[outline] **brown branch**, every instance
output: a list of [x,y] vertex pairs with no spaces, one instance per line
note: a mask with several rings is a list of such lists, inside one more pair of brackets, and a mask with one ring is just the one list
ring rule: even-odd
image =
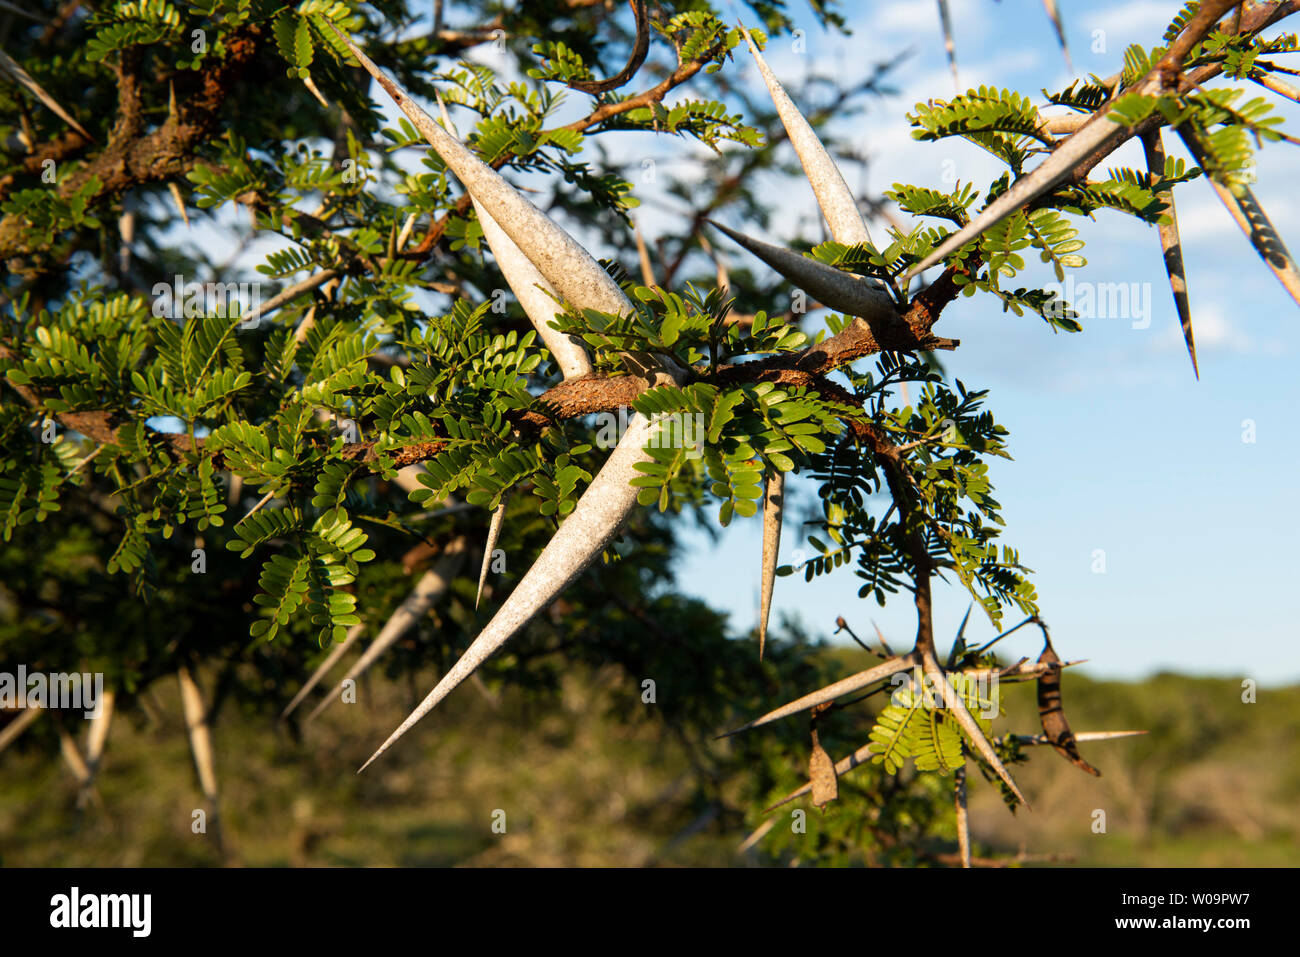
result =
[[723,44],[721,40],[698,58],[681,63],[671,74],[654,87],[622,101],[603,104],[587,116],[561,128],[583,133],[591,127],[621,114],[659,102],[672,90],[691,79],[721,51]]
[[[89,207],[136,186],[172,180],[190,171],[197,160],[198,146],[219,130],[218,119],[222,104],[230,95],[258,48],[258,31],[252,28],[235,32],[226,41],[227,55],[199,74],[199,85],[157,129],[146,134],[139,87],[139,51],[124,51],[116,67],[119,95],[118,114],[105,147],[57,188],[60,198],[69,198],[94,178],[99,185],[88,198]],[[24,243],[25,221],[11,214],[0,220],[0,261],[37,251]]]
[[648,53],[650,38],[650,24],[645,0],[629,0],[636,20],[636,38],[634,47],[627,64],[618,74],[605,80],[571,80],[566,84],[571,88],[590,94],[602,94],[618,88],[629,82],[644,63]]

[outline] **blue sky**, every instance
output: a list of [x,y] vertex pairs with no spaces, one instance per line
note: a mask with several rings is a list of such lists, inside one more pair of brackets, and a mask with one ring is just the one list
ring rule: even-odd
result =
[[[1300,311],[1244,239],[1207,184],[1197,182],[1177,194],[1202,379],[1196,382],[1186,356],[1153,228],[1106,212],[1083,227],[1088,265],[1075,273],[1080,282],[1149,284],[1150,320],[1094,317],[1074,336],[1055,334],[1040,320],[1014,317],[979,297],[960,300],[946,312],[937,330],[964,343],[943,361],[971,388],[990,388],[989,406],[1009,431],[1013,462],[995,462],[992,475],[1007,523],[1005,537],[1034,571],[1042,611],[1063,657],[1090,659],[1085,669],[1096,676],[1136,678],[1161,670],[1251,676],[1265,684],[1298,680],[1296,518]],[[796,53],[788,37],[772,42],[768,62],[791,88],[810,71],[851,75],[902,46],[918,51],[894,77],[902,93],[835,130],[872,158],[866,185],[877,193],[896,181],[940,186],[945,171],[984,187],[997,167],[972,146],[913,142],[903,116],[917,101],[953,94],[935,3],[851,3],[851,37],[827,34],[808,22],[805,53]],[[1031,93],[1060,87],[1070,79],[1039,0],[953,0],[954,29],[962,87],[989,83]],[[716,546],[692,531],[679,585],[730,612],[736,628],[752,627],[757,618],[760,533],[757,519],[735,521]],[[1179,2],[1082,3],[1063,0],[1061,6],[1077,72],[1109,75],[1121,66],[1124,47],[1133,42],[1155,45]],[[815,634],[829,635],[839,614],[867,635],[872,617],[901,646],[915,633],[915,615],[905,595],[884,608],[855,596],[859,582],[847,568],[809,584],[798,577],[777,580],[773,614],[797,617]],[[1300,245],[1300,223],[1293,192],[1300,173],[1300,153],[1286,144],[1270,144],[1259,154],[1257,194],[1283,236]],[[937,633],[953,635],[970,601],[959,585],[937,587]],[[798,197],[789,214],[817,236],[811,195]],[[1024,631],[1006,640],[1008,654],[1037,654],[1038,639]],[[1130,143],[1106,164],[1142,167],[1140,149]],[[782,542],[783,561],[803,544],[798,527],[788,524]],[[975,613],[968,634],[991,637],[996,631]],[[1283,101],[1278,108],[1293,129],[1297,109]],[[1094,573],[1097,549],[1105,551],[1105,573]],[[1247,419],[1254,423],[1254,442],[1243,442]],[[1184,156],[1180,142],[1166,147]]]

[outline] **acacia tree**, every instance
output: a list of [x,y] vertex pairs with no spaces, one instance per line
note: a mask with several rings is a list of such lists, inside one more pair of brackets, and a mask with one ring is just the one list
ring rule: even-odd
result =
[[[779,799],[832,803],[847,772],[874,768],[834,840],[892,848],[889,826],[944,792],[954,797],[961,861],[971,861],[963,816],[968,761],[1015,803],[1025,801],[1009,770],[1027,744],[1048,744],[1092,774],[1060,709],[1061,670],[1017,550],[1003,544],[986,461],[1007,454],[1006,434],[973,391],[933,357],[960,347],[935,328],[959,297],[978,297],[1075,333],[1078,315],[1051,290],[1013,286],[1031,249],[1061,278],[1084,262],[1072,218],[1112,210],[1156,226],[1193,366],[1196,361],[1172,195],[1178,185],[1206,176],[1271,270],[1300,299],[1300,275],[1249,188],[1253,143],[1284,138],[1264,97],[1245,98],[1236,80],[1295,99],[1272,56],[1297,50],[1294,35],[1264,36],[1296,3],[1187,3],[1154,48],[1130,47],[1116,75],[1076,81],[1039,107],[1020,93],[984,88],[918,105],[911,119],[917,139],[967,138],[1007,168],[983,187],[897,184],[881,197],[855,197],[814,127],[882,88],[889,66],[802,113],[761,57],[766,38],[793,27],[779,2],[749,4],[765,31],[726,24],[707,3],[630,3],[628,23],[583,0],[490,7],[471,27],[447,28],[440,2],[425,33],[405,3],[145,2],[46,4],[30,24],[6,13],[5,87],[0,256],[8,264],[0,358],[5,374],[1,499],[10,621],[3,634],[6,659],[73,671],[85,660],[127,698],[162,676],[178,675],[203,788],[216,799],[196,663],[223,661],[223,685],[295,710],[371,625],[383,625],[343,680],[356,678],[440,607],[438,632],[401,667],[432,660],[446,673],[367,765],[477,670],[519,680],[529,668],[494,653],[565,632],[538,615],[568,605],[580,657],[695,674],[696,697],[682,715],[715,731],[770,697],[761,675],[809,682],[816,670],[781,642],[765,665],[741,664],[715,622],[687,663],[629,632],[691,616],[655,603],[677,514],[763,518],[758,658],[765,657],[774,576],[855,567],[863,599],[912,601],[918,624],[913,649],[896,655],[881,636],[880,662],[740,724],[731,755],[779,798],[763,734],[807,768],[807,784]],[[666,189],[688,212],[652,253],[631,228],[629,170],[592,155],[609,134],[633,130],[704,143],[716,154]],[[810,249],[762,242],[720,220],[772,220],[751,179],[789,141],[831,237]],[[959,635],[942,661],[930,611],[932,582],[950,574],[998,628],[1013,610],[1043,630],[1042,656],[1009,664]],[[810,475],[819,493],[811,562],[778,567],[787,473]],[[994,734],[997,681],[1037,680],[1042,735]],[[726,269],[710,238],[744,248],[778,275]],[[458,56],[484,43],[516,56],[517,79]],[[728,80],[736,58],[758,63],[770,108]],[[1109,154],[1136,136],[1148,167],[1095,172]],[[589,98],[589,111],[569,124],[555,121],[564,92]],[[798,760],[788,720],[811,718],[811,756]],[[1164,155],[1164,129],[1184,140],[1198,166]],[[894,695],[866,717],[845,708],[887,687]],[[190,218],[225,248],[178,240]],[[550,201],[536,204],[510,178],[543,183]],[[597,614],[604,585],[622,619]],[[843,25],[830,5],[814,5],[827,26]],[[412,589],[397,558],[423,573]],[[385,100],[405,115],[385,128]],[[599,262],[573,234],[610,253]],[[619,264],[636,255],[641,283]],[[896,782],[909,757],[920,775]],[[236,664],[258,677],[241,687]]]

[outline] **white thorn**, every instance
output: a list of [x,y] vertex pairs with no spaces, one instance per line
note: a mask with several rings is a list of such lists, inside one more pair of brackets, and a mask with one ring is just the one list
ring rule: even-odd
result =
[[307,717],[306,722],[312,721],[335,701],[340,699],[344,684],[350,680],[354,681],[388,650],[443,596],[463,565],[466,549],[466,541],[459,537],[452,540],[431,568],[425,572],[411,593],[394,612],[369,646],[330,693],[324,697]]
[[197,683],[187,666],[182,665],[177,673],[185,724],[202,791],[209,801],[215,803],[218,793],[210,731],[205,706]]
[[948,679],[932,652],[922,653],[922,667],[924,672],[939,689],[945,706],[980,754],[992,767],[1002,781],[1020,802],[1029,808],[1030,806],[994,749],[967,709],[964,702]]
[[631,418],[626,432],[582,497],[535,562],[464,654],[428,695],[361,767],[362,772],[514,635],[601,555],[636,505],[637,489],[628,483],[642,473],[634,465],[650,460],[643,448],[657,426],[636,412]]
[[834,241],[847,245],[871,242],[868,229],[856,202],[839,169],[805,118],[795,105],[768,66],[746,28],[742,25],[740,29],[753,56],[818,202]]
[[24,87],[60,118],[88,140],[94,139],[61,105],[14,60],[0,49],[0,68],[9,74],[20,85]]
[[[592,309],[615,315],[626,315],[635,309],[617,283],[579,243],[455,137],[442,128],[342,33],[333,24],[329,24],[371,76],[375,78],[460,180],[477,205],[485,209],[563,299],[580,309]],[[634,356],[627,357],[634,371],[643,374],[655,371],[655,364]]]
[[760,618],[759,623],[760,661],[763,657],[778,558],[784,506],[785,474],[778,470],[768,478],[764,499],[763,536],[761,574]]
[[293,712],[307,695],[354,644],[364,630],[364,623],[359,623],[350,628],[343,641],[336,644],[327,657],[315,670],[280,714],[280,719],[284,720]]
[[178,185],[175,181],[169,181],[168,184],[169,191],[186,227],[190,228],[190,223],[182,194]]
[[485,545],[476,597],[475,608],[479,606],[494,552],[503,524],[507,506],[506,496],[503,495],[502,500],[492,516]]
[[709,219],[710,224],[760,259],[795,285],[832,310],[865,319],[868,323],[879,322],[895,326],[913,335],[899,315],[891,297],[878,286],[866,280],[783,248],[754,239]]
[[549,324],[563,311],[554,296],[556,291],[480,203],[473,201],[486,240],[503,275],[530,321],[559,366],[565,380],[590,374],[594,369],[580,338],[562,332]]
[[917,664],[920,660],[914,652],[903,656],[894,657],[871,668],[853,675],[799,698],[765,714],[758,718],[723,735],[729,736],[764,725],[792,714],[812,708],[858,690]]
[[23,731],[41,715],[42,709],[38,707],[28,707],[21,710],[0,732],[0,752],[4,751],[9,745],[21,735]]

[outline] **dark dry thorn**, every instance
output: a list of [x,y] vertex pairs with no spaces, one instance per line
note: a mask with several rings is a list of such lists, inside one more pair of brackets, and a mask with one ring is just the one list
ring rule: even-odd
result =
[[[1167,195],[1169,206],[1167,213],[1169,221],[1158,223],[1158,234],[1161,245],[1163,259],[1187,349],[1197,380],[1199,375],[1190,311],[1188,288],[1184,265],[1174,197],[1172,188]],[[1160,130],[1156,129],[1142,135],[1142,141],[1148,171],[1154,176],[1164,176],[1166,156]]]

